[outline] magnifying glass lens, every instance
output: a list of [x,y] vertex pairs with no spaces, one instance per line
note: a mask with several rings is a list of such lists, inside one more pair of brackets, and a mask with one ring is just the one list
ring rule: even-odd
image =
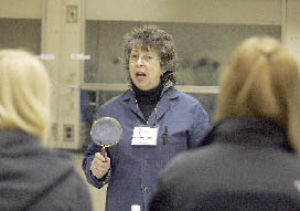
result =
[[99,119],[95,121],[91,129],[91,135],[92,139],[97,145],[104,146],[110,146],[115,144],[118,143],[121,137],[122,132],[122,128],[120,124],[116,119],[108,117],[104,117]]

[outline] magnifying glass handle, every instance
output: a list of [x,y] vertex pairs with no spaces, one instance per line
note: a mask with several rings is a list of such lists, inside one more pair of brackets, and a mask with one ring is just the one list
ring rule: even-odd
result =
[[105,159],[105,163],[106,161],[107,155],[106,151],[106,147],[103,146],[101,149],[100,154],[101,152],[101,154]]

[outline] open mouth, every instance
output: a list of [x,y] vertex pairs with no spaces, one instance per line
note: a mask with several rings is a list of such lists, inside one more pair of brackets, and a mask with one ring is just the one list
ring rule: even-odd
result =
[[143,82],[146,77],[146,74],[142,72],[136,72],[135,77],[136,75],[136,79],[139,83]]
[[145,77],[147,75],[144,73],[140,72],[136,72],[135,76],[136,75],[138,77]]

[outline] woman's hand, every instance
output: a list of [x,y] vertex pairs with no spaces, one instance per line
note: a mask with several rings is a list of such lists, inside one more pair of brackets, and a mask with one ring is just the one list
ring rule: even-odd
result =
[[104,151],[103,155],[99,152],[95,153],[95,156],[92,162],[90,169],[93,174],[97,179],[101,179],[104,175],[106,175],[108,171],[110,168],[110,159],[111,158],[107,157],[107,153]]

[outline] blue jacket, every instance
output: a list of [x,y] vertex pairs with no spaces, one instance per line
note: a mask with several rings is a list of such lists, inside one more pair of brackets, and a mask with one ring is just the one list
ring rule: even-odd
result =
[[[171,87],[163,95],[157,105],[155,110],[146,122],[142,113],[138,107],[133,93],[129,90],[118,96],[112,99],[100,107],[97,114],[97,118],[107,116],[115,118],[120,122],[123,128],[123,134],[120,142],[116,145],[108,148],[108,154],[111,159],[111,171],[103,180],[97,180],[90,171],[90,166],[96,152],[100,151],[100,147],[91,142],[85,154],[82,167],[89,183],[97,188],[101,188],[106,182],[109,182],[107,191],[106,208],[107,211],[126,211],[131,210],[131,205],[136,204],[141,206],[141,211],[146,211],[148,202],[155,187],[157,174],[174,155],[182,151],[196,146],[209,128],[209,122],[208,115],[196,99]],[[156,146],[132,146],[131,141],[134,126],[143,125],[153,126],[159,124],[158,140]]]

